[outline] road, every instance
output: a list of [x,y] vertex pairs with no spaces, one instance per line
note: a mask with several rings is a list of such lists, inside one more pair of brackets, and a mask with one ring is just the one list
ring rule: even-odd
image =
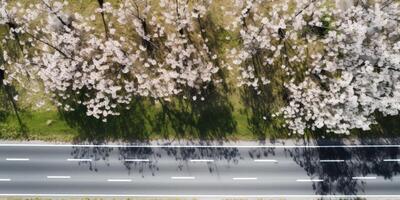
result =
[[316,148],[298,147],[181,147],[98,147],[54,146],[0,146],[0,195],[62,195],[103,196],[112,195],[165,196],[171,195],[204,196],[210,195],[219,196],[257,196],[280,195],[284,196],[311,195],[400,195],[400,147],[365,147],[361,148],[347,147],[320,147]]

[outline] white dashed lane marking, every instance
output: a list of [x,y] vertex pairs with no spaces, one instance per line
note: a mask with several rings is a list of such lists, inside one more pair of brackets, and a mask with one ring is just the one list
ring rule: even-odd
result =
[[7,161],[28,161],[31,159],[27,158],[6,158]]
[[298,179],[295,181],[300,182],[323,182],[323,180],[321,179]]
[[171,177],[171,179],[176,180],[193,180],[196,178],[194,177]]
[[74,162],[90,162],[93,160],[91,159],[80,159],[71,158],[67,159],[67,161]]
[[231,178],[236,181],[245,180],[256,180],[259,178],[255,177],[234,177],[236,178]]
[[70,176],[47,176],[48,179],[69,179],[72,177]]

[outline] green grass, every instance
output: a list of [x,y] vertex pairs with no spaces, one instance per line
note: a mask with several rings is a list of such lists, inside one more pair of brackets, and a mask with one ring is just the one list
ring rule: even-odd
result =
[[[0,138],[13,139],[22,139],[26,137],[30,139],[71,141],[76,140],[120,140],[173,138],[196,139],[227,139],[236,140],[243,139],[250,140],[260,138],[260,132],[265,132],[264,137],[274,130],[266,130],[258,131],[257,135],[253,134],[254,130],[249,129],[249,119],[253,114],[252,108],[246,108],[242,101],[242,91],[236,88],[236,70],[232,76],[225,72],[228,91],[221,91],[221,87],[204,102],[184,102],[170,104],[163,108],[159,105],[153,105],[147,102],[141,102],[139,106],[126,113],[124,119],[118,118],[111,119],[107,124],[85,116],[83,111],[72,113],[62,113],[65,118],[61,118],[43,91],[31,94],[25,90],[19,90],[20,99],[19,106],[25,111],[21,117],[27,128],[27,135],[18,133],[18,124],[15,117],[11,115],[0,126],[4,127]],[[213,4],[210,16],[209,24],[215,32],[209,35],[210,39],[217,48],[219,54],[224,54],[230,49],[239,45],[236,34],[223,29],[230,21],[221,16],[220,5],[230,6],[227,0],[222,0]],[[97,6],[97,1],[84,1],[80,0],[70,4],[69,8],[84,15],[92,12]],[[42,99],[46,100],[45,109],[34,110],[34,102]],[[19,2],[28,5],[31,1],[23,0]],[[49,125],[45,124],[49,120],[54,122]],[[102,25],[99,20],[98,25],[100,29]],[[232,38],[232,40],[226,40],[226,36]]]
[[[183,101],[176,99],[171,103],[167,103],[164,107],[147,99],[133,103],[132,109],[123,113],[122,117],[114,117],[105,123],[85,115],[85,111],[81,109],[71,113],[59,113],[43,91],[35,92],[28,88],[17,88],[20,97],[19,106],[22,111],[21,116],[23,122],[26,126],[26,134],[22,134],[19,130],[19,125],[14,114],[9,112],[6,118],[0,120],[0,139],[21,139],[55,141],[111,141],[120,140],[124,141],[158,139],[204,139],[209,140],[213,139],[238,140],[261,140],[275,138],[303,137],[304,136],[289,136],[289,131],[282,127],[283,119],[270,117],[281,107],[285,104],[283,86],[284,75],[282,70],[276,69],[262,69],[271,81],[270,85],[265,88],[262,96],[256,95],[253,91],[235,87],[237,83],[238,69],[229,72],[224,71],[228,88],[224,89],[220,86],[210,93],[205,102]],[[237,38],[238,34],[222,29],[229,24],[231,19],[222,17],[220,8],[222,4],[228,9],[231,5],[230,0],[221,0],[214,3],[211,9],[209,24],[214,31],[210,37],[210,41],[215,45],[219,55],[225,55],[230,49],[239,46],[240,42]],[[372,131],[366,132],[355,130],[350,137],[375,137],[379,136],[394,137],[400,133],[397,117],[387,120],[379,118],[382,125],[374,126]],[[97,2],[93,0],[77,0],[69,5],[71,9],[85,15],[90,14],[97,6]],[[304,137],[343,137],[326,133],[317,132],[308,133]],[[41,88],[40,83],[36,83],[26,79],[28,87]],[[45,100],[45,108],[35,108],[35,102]],[[29,0],[20,0],[21,4],[31,4]],[[99,20],[97,24],[100,29],[102,25]],[[228,36],[232,40],[226,40]],[[225,62],[231,62],[226,58]]]
[[[241,110],[234,107],[232,113],[221,112],[228,116],[221,115],[218,111],[219,107],[210,107],[204,108],[203,106],[209,104],[206,102],[201,105],[186,111],[181,110],[179,107],[175,110],[168,112],[178,118],[168,118],[166,113],[161,107],[146,105],[143,112],[138,110],[134,111],[130,110],[131,114],[125,114],[128,117],[112,119],[106,123],[84,116],[84,113],[68,113],[62,118],[57,110],[43,111],[25,111],[20,114],[27,131],[25,135],[21,133],[17,119],[13,113],[9,114],[7,118],[0,123],[0,138],[8,140],[26,140],[63,141],[67,142],[78,141],[113,141],[120,140],[127,141],[141,139],[139,140],[160,139],[204,139],[209,140],[214,139],[218,140],[222,139],[235,140],[251,140],[258,139],[258,135],[253,134],[249,128],[248,117],[244,110]],[[182,117],[189,113],[195,113],[184,118]],[[218,112],[211,112],[216,108]],[[165,116],[167,119],[160,119]]]
[[2,123],[0,121],[0,135],[1,139],[14,139],[18,140],[23,139],[35,140],[56,141],[70,141],[77,135],[77,131],[74,129],[69,127],[65,121],[61,119],[56,111],[37,111],[33,112],[22,112],[21,117],[23,122],[27,128],[27,138],[19,130],[20,128],[15,116],[16,115],[9,115],[6,120],[6,121]]

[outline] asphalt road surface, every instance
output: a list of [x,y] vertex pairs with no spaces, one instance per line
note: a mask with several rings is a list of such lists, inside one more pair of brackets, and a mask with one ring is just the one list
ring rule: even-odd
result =
[[343,147],[294,148],[229,147],[76,147],[66,146],[62,147],[54,146],[0,146],[0,195],[40,195],[144,195],[191,195],[195,196],[210,195],[253,195],[257,196],[272,195],[400,195],[400,147],[365,147],[361,148]]

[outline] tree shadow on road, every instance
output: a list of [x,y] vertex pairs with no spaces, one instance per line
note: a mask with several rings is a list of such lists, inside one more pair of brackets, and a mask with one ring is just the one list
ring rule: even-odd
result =
[[72,147],[71,156],[75,159],[90,159],[93,161],[80,161],[76,163],[80,166],[88,166],[89,171],[99,172],[98,165],[101,160],[106,166],[110,166],[109,161],[108,162],[111,153],[113,150],[113,148],[101,147]]
[[[385,162],[384,159],[397,159],[400,154],[400,149],[388,147],[380,148],[373,147],[371,148],[327,147],[311,148],[295,147],[297,148],[285,148],[278,152],[283,156],[293,160],[289,165],[293,164],[304,170],[307,176],[311,179],[321,179],[323,182],[313,182],[310,189],[314,191],[316,195],[354,195],[367,194],[365,189],[369,182],[364,180],[356,180],[351,177],[376,176],[383,178],[389,182],[396,176],[400,176],[400,166],[398,162]],[[277,159],[279,163],[280,161],[276,154],[277,148],[255,148],[243,149],[231,147],[223,148],[211,147],[213,148],[191,147],[163,147],[159,148],[149,147],[123,147],[115,148],[93,147],[74,147],[71,153],[74,158],[91,158],[96,162],[83,162],[78,164],[88,166],[89,170],[97,172],[99,165],[102,170],[110,166],[110,156],[117,156],[120,163],[113,163],[114,167],[118,165],[124,166],[128,175],[140,174],[143,178],[146,176],[156,176],[163,170],[171,170],[171,168],[177,172],[181,172],[191,171],[195,165],[190,160],[214,160],[199,166],[206,167],[211,175],[219,176],[220,171],[229,169],[233,165],[237,165],[243,162],[251,162],[255,159]],[[328,141],[318,140],[314,144],[319,146],[332,145],[341,146],[347,144],[340,140],[326,142]],[[149,159],[145,162],[127,161],[127,159]],[[301,141],[295,145],[308,145],[309,141]],[[344,160],[339,162],[321,162],[325,160]],[[294,182],[297,178],[308,178],[306,177],[292,177]],[[162,165],[161,162],[167,162]]]
[[[159,159],[161,159],[161,154],[159,151],[155,151],[153,148],[149,147],[137,148],[122,147],[118,148],[119,155],[119,159],[123,164],[128,172],[128,174],[132,174],[136,173],[141,174],[142,178],[143,177],[148,173],[155,177],[157,170],[158,172],[159,168],[157,164]],[[150,160],[149,161],[141,162],[137,162],[133,161],[132,160],[136,160],[134,159]],[[125,161],[127,160],[131,160],[131,161]]]
[[[164,147],[160,148],[146,147],[123,147],[113,148],[98,146],[94,147],[74,146],[71,151],[72,158],[77,159],[91,159],[91,161],[81,161],[77,162],[77,166],[86,166],[89,171],[98,172],[105,170],[112,165],[113,167],[124,166],[128,175],[133,175],[138,174],[142,177],[149,176],[157,176],[160,169],[160,162],[173,162],[173,165],[176,171],[182,171],[186,170],[190,171],[191,160],[194,159],[203,160],[201,159],[213,160],[213,162],[207,162],[206,166],[210,174],[218,175],[220,166],[228,167],[232,165],[237,165],[243,158],[238,148],[197,148],[191,147],[183,148],[175,147],[168,148]],[[114,162],[111,165],[111,160],[117,160],[118,157],[119,164]],[[169,167],[170,164],[166,164],[165,166]],[[112,158],[112,156],[117,156],[117,157]]]
[[[383,162],[384,159],[396,158],[400,153],[399,148],[352,148],[346,147],[322,148],[300,148],[286,149],[287,153],[291,156],[296,163],[306,171],[308,176],[315,179],[320,179],[324,182],[314,182],[312,185],[316,195],[332,195],[337,194],[350,195],[363,194],[365,191],[365,187],[368,182],[361,180],[356,180],[351,177],[376,176],[380,176],[390,181],[395,176],[400,174],[400,165],[396,162]],[[326,145],[346,145],[343,140],[329,140],[329,143],[325,140],[316,140],[314,144],[319,146]],[[345,160],[341,162],[321,162],[321,160]],[[310,143],[304,142],[304,146]],[[387,144],[394,144],[392,143],[384,143]]]
[[210,174],[219,174],[219,168],[222,162],[224,166],[237,165],[243,158],[238,149],[239,148],[199,148],[190,147],[186,148],[162,148],[162,150],[166,152],[168,156],[172,157],[176,163],[177,170],[181,171],[184,169],[191,169],[188,165],[192,160],[214,160],[211,162],[206,162],[208,170]]

